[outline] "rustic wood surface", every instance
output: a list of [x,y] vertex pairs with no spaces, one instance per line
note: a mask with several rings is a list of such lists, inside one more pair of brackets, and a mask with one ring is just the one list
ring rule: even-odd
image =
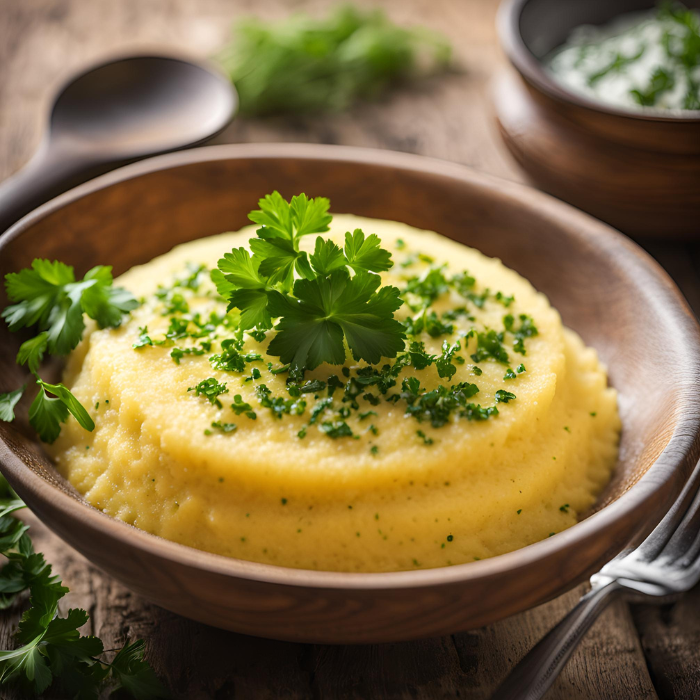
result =
[[[98,571],[30,516],[35,543],[71,588],[65,607],[83,607],[91,613],[90,632],[101,635],[108,649],[141,636],[147,639],[150,660],[177,698],[486,698],[515,661],[573,604],[583,587],[536,609],[487,628],[439,639],[368,647],[330,647],[273,642],[238,636],[193,623],[146,603]],[[7,177],[27,159],[39,141],[43,117],[54,88],[80,66],[110,54],[145,48],[186,50],[197,56],[208,56],[225,40],[231,20],[251,10],[272,18],[295,8],[323,9],[327,1],[291,2],[267,0],[1,0],[0,5],[0,177]],[[499,142],[488,103],[489,80],[503,60],[496,46],[494,26],[495,0],[387,0],[384,4],[397,22],[420,22],[444,31],[453,42],[462,71],[335,116],[285,119],[237,120],[218,141],[302,141],[336,143],[402,150],[460,162],[516,181],[525,179]],[[700,698],[700,590],[696,590],[674,605],[659,607],[613,605],[596,624],[553,689],[550,698]],[[692,245],[648,244],[648,248],[676,278],[696,311],[700,311],[699,250]],[[21,609],[0,615],[0,647],[7,648]]]

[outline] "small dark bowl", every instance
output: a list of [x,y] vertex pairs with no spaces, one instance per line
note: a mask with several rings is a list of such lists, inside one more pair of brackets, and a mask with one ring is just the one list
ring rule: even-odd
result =
[[[636,110],[613,107],[570,91],[550,76],[543,66],[543,58],[566,41],[572,30],[582,25],[603,25],[625,14],[652,9],[657,3],[647,0],[504,0],[499,12],[498,27],[502,47],[519,75],[511,71],[498,77],[494,96],[497,117],[503,138],[516,159],[539,187],[636,237],[697,238],[700,233],[700,111],[692,110],[671,114],[663,110]],[[700,8],[700,0],[685,0],[689,8]]]

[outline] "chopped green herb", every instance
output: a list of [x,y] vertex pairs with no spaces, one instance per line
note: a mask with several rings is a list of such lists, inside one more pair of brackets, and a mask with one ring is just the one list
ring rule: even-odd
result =
[[227,423],[219,421],[211,422],[211,427],[219,430],[224,433],[230,433],[236,431],[237,425],[233,423]]
[[514,351],[525,356],[526,352],[524,340],[538,335],[538,330],[534,323],[533,319],[529,316],[525,314],[519,314],[520,326],[516,327],[515,319],[512,314],[507,314],[503,320],[506,331],[512,333],[514,337],[514,342],[513,347]]
[[272,391],[264,384],[260,384],[255,387],[256,395],[261,405],[266,408],[269,408],[274,416],[281,419],[284,414],[293,415],[302,415],[306,407],[306,401],[302,399],[294,399],[296,398],[285,399],[282,397],[272,397]]
[[353,432],[346,422],[342,420],[337,421],[329,422],[324,422],[319,426],[320,430],[330,437],[335,439],[345,437],[353,437]]
[[501,291],[497,291],[494,298],[497,301],[507,308],[511,306],[511,304],[515,301],[515,297],[512,295],[504,295]]
[[264,331],[252,329],[247,331],[250,336],[259,343],[263,343],[266,338],[266,334]]
[[234,402],[231,406],[232,410],[238,415],[245,414],[249,418],[253,420],[257,418],[256,414],[249,403],[243,401],[240,394],[236,394],[234,397]]
[[209,360],[212,365],[213,369],[224,371],[241,373],[245,371],[246,363],[262,362],[263,358],[260,354],[254,352],[242,353],[242,342],[235,339],[226,339],[221,342],[222,353],[210,356]]
[[676,83],[675,79],[672,73],[660,66],[658,66],[651,75],[649,82],[645,88],[641,89],[633,89],[629,91],[631,95],[641,106],[654,106],[656,103],[660,94],[672,90]]
[[592,74],[588,78],[588,84],[592,86],[601,79],[611,73],[620,72],[623,68],[639,59],[647,48],[643,44],[637,52],[631,55],[625,55],[619,52],[614,57],[606,66]]
[[211,349],[211,342],[207,341],[202,341],[199,347],[194,347],[182,348],[176,347],[172,349],[170,355],[174,362],[179,365],[182,358],[188,355],[197,356],[201,356],[210,351]]
[[516,399],[516,395],[510,392],[503,390],[497,390],[495,393],[496,402],[508,403],[510,401]]
[[441,378],[451,379],[455,373],[456,369],[452,362],[457,359],[455,355],[461,348],[460,342],[458,341],[451,345],[445,340],[442,346],[442,354],[435,362],[438,374]]
[[224,383],[219,383],[213,376],[199,382],[195,387],[191,387],[186,391],[195,391],[196,395],[207,399],[211,404],[215,405],[219,408],[223,408],[221,402],[218,397],[223,394],[228,393],[228,389]]
[[426,436],[424,432],[420,430],[416,431],[417,436],[422,439],[424,444],[427,445],[432,445],[435,441],[431,438]]
[[146,346],[151,346],[154,344],[152,340],[148,334],[148,330],[147,325],[143,327],[139,327],[139,336],[136,342],[132,346],[135,350]]
[[317,379],[308,381],[299,387],[300,393],[317,393],[322,391],[326,389],[326,382]]
[[503,364],[507,364],[509,360],[508,355],[502,344],[504,335],[496,333],[493,329],[488,331],[477,333],[477,349],[475,353],[471,355],[471,359],[476,363],[481,362],[487,359],[493,359]]
[[257,380],[261,378],[261,373],[259,369],[257,368],[253,368],[249,377],[247,377],[243,380],[246,382]]

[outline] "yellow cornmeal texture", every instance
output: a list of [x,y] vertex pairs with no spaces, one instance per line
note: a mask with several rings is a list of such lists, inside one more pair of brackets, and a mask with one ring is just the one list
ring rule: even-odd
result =
[[[431,264],[417,259],[417,253],[427,254],[450,275],[467,270],[476,280],[474,293],[492,290],[482,309],[450,288],[431,307],[438,312],[466,306],[473,319],[459,317],[452,336],[420,335],[429,353],[440,355],[443,339],[453,342],[471,328],[504,330],[503,315],[529,313],[540,333],[525,341],[526,356],[513,351],[514,336],[506,331],[503,343],[514,371],[522,362],[527,370],[504,380],[507,366],[490,358],[474,364],[475,337],[458,354],[465,359],[450,382],[439,378],[434,365],[422,370],[406,367],[387,396],[401,391],[402,378],[415,374],[429,391],[440,383],[472,382],[480,391],[470,400],[484,407],[497,405],[500,414],[479,422],[452,414],[451,423],[436,429],[405,414],[406,402],[381,400],[376,407],[361,397],[359,410],[377,413],[361,420],[355,410],[346,420],[356,437],[332,438],[318,430],[321,422],[336,419],[343,392],[337,389],[333,405],[309,425],[315,395],[303,395],[308,404],[303,414],[278,417],[259,403],[254,386],[264,382],[274,395],[288,398],[285,374],[271,375],[266,362],[280,368],[279,358],[264,355],[271,333],[261,344],[246,335],[245,351],[262,353],[264,361],[247,365],[244,374],[213,370],[208,358],[231,332],[219,327],[210,353],[184,356],[177,365],[170,355],[173,345],[133,348],[144,325],[152,339],[163,338],[169,319],[154,292],[187,274],[186,263],[204,263],[210,270],[231,247],[247,246],[253,227],[189,243],[123,275],[117,282],[147,300],[118,330],[89,330],[69,360],[64,381],[93,415],[97,429],[88,434],[71,418],[52,449],[61,471],[92,505],[115,517],[168,539],[222,555],[284,566],[323,570],[376,572],[447,566],[487,558],[532,544],[573,525],[609,480],[616,459],[620,426],[615,397],[595,352],[562,324],[559,315],[527,281],[495,260],[445,238],[398,223],[336,215],[329,235],[337,242],[356,227],[379,235],[396,264],[382,279],[403,289],[409,276],[424,274]],[[205,315],[226,307],[204,274],[199,292],[178,288],[192,310]],[[210,376],[227,385],[220,409],[189,389]],[[236,393],[253,407],[257,420],[235,415],[230,406]],[[325,380],[333,373],[346,382],[339,366],[323,365],[305,376]],[[215,421],[238,424],[235,432],[225,433],[209,426]],[[495,403],[499,388],[516,394],[514,401]],[[495,297],[495,290],[516,298],[507,309]],[[352,374],[362,366],[348,354],[347,365]],[[174,343],[183,349],[199,343],[189,338]],[[257,366],[261,379],[244,381]],[[404,305],[396,314],[402,319],[412,312]],[[316,236],[305,237],[306,249],[312,248]],[[297,435],[307,425],[305,438]]]

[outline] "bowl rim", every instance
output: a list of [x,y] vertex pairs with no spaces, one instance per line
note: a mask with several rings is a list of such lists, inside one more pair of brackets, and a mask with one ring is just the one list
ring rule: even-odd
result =
[[[298,569],[231,558],[195,549],[144,531],[108,515],[50,483],[25,465],[0,437],[0,466],[20,487],[20,496],[28,492],[69,520],[80,522],[127,547],[137,548],[145,556],[156,556],[176,564],[227,577],[263,583],[305,588],[365,591],[448,586],[468,581],[472,583],[529,568],[604,533],[610,525],[627,517],[637,524],[636,530],[650,529],[658,523],[644,521],[645,506],[653,501],[655,493],[679,478],[678,474],[700,442],[700,397],[693,392],[684,392],[684,400],[695,410],[688,410],[676,417],[672,435],[663,451],[642,477],[621,496],[584,520],[550,538],[489,559],[440,568],[393,572],[363,573]],[[33,224],[77,200],[118,183],[160,171],[196,164],[229,160],[282,158],[364,164],[435,176],[504,194],[516,204],[556,219],[565,217],[581,225],[572,228],[570,234],[590,242],[591,236],[610,250],[636,259],[637,263],[655,277],[658,285],[674,296],[680,310],[688,317],[689,325],[682,327],[700,379],[700,328],[686,301],[669,276],[655,260],[635,243],[607,225],[559,200],[524,185],[475,171],[464,165],[416,155],[376,149],[316,144],[227,144],[194,149],[157,156],[115,170],[68,191],[29,213],[0,236],[0,250]]]
[[651,123],[668,123],[689,124],[700,123],[700,110],[682,110],[680,114],[674,112],[672,116],[664,110],[651,109],[637,110],[612,106],[576,93],[557,82],[544,70],[542,62],[536,58],[524,41],[520,29],[520,20],[524,7],[532,0],[502,0],[497,13],[497,29],[501,45],[510,62],[527,81],[541,92],[557,101],[602,114],[622,119]]

